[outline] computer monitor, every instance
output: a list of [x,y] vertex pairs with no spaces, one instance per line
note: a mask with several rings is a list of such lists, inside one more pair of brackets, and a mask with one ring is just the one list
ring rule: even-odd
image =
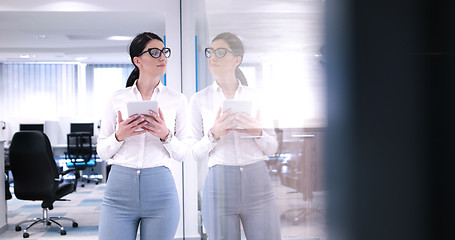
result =
[[20,124],[19,126],[19,130],[22,131],[27,130],[31,130],[44,132],[44,124]]
[[70,132],[89,132],[93,137],[94,133],[94,123],[71,123],[70,126]]

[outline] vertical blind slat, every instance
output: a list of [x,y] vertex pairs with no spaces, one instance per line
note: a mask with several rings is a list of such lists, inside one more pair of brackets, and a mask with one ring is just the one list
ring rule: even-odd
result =
[[[102,74],[112,79],[112,72],[120,71],[124,74],[119,74],[115,77],[120,79],[112,81],[118,83],[117,89],[123,88],[127,78],[134,66],[130,64],[113,64],[105,65],[101,64],[91,65],[84,65],[87,74],[84,76],[85,80],[85,86],[84,101],[78,101],[78,77],[79,71],[78,64],[18,63],[0,63],[0,102],[0,120],[6,121],[27,120],[33,121],[58,120],[59,117],[66,117],[98,120],[100,116],[91,116],[95,113],[100,113],[99,109],[94,109],[96,104],[92,103],[100,98],[96,95],[105,96],[111,93],[103,93],[101,88],[95,89],[95,79],[94,69],[101,69]],[[107,80],[99,79],[102,82]]]

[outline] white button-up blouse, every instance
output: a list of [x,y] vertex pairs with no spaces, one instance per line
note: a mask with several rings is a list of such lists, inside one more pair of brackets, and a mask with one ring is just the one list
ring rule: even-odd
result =
[[[263,129],[261,137],[255,137],[234,131],[229,132],[227,135],[221,137],[219,141],[215,143],[210,141],[207,135],[208,131],[212,128],[216,118],[217,112],[222,105],[222,103],[225,98],[221,88],[215,81],[212,85],[194,94],[190,99],[191,135],[195,142],[192,146],[191,152],[195,160],[199,161],[208,158],[208,163],[209,167],[219,164],[221,165],[242,166],[264,160],[268,159],[268,156],[273,155],[277,149],[277,142],[275,132],[271,129]],[[254,102],[260,99],[256,91],[251,88],[243,86],[239,83],[239,87],[235,94],[234,99],[248,99]]]
[[111,98],[107,105],[107,109],[102,120],[100,132],[97,143],[97,152],[100,158],[108,161],[108,164],[114,164],[138,169],[162,166],[168,167],[169,160],[174,159],[178,161],[183,161],[187,156],[189,149],[186,141],[188,140],[189,134],[187,110],[188,101],[182,93],[169,89],[160,82],[155,89],[151,99],[157,101],[165,120],[166,125],[174,135],[169,143],[163,144],[158,137],[156,137],[147,132],[143,134],[129,137],[124,140],[119,142],[115,137],[115,132],[118,127],[117,111],[120,110],[124,119],[128,118],[127,114],[126,103],[130,101],[135,101],[142,100],[141,94],[138,90],[135,82],[133,86],[116,91]]

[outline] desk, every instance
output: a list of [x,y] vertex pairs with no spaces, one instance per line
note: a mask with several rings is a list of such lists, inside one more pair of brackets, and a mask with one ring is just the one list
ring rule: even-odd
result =
[[[97,172],[102,175],[102,182],[105,183],[107,179],[107,165],[106,161],[99,159],[96,153],[96,145],[93,145],[92,147],[95,154],[96,166],[93,168],[95,168],[95,172]],[[65,171],[66,164],[64,164],[60,161],[59,160],[65,159],[65,163],[66,161],[65,157],[65,153],[67,150],[67,144],[55,144],[57,145],[52,145],[53,153],[54,153],[54,157],[58,162],[57,161],[58,166],[60,166],[64,165],[64,169]]]
[[[56,145],[52,145],[52,150],[55,158],[56,157],[61,156],[61,155],[65,155],[65,153],[67,149],[67,145],[65,144],[58,144]],[[6,153],[7,154],[9,150],[9,146],[6,146],[3,148],[4,152],[2,152],[2,157],[4,157]],[[95,146],[94,144],[93,149],[95,152],[96,154],[96,144]],[[5,144],[3,142],[5,141],[1,141],[2,143],[1,145]],[[3,158],[2,159],[3,161]]]
[[[54,157],[58,156],[65,155],[65,153],[67,150],[67,144],[54,144],[56,145],[52,145],[52,149],[54,154]],[[96,145],[92,145],[93,149],[95,152],[96,154]]]
[[323,188],[320,180],[322,177],[319,166],[322,163],[323,129],[288,129],[287,134],[288,135],[283,141],[283,145],[288,145],[289,149],[287,151],[294,153],[294,166],[290,165],[293,170],[286,174],[285,172],[281,172],[282,176],[285,181],[283,185],[294,189],[298,192],[302,193],[303,200],[306,202],[306,206],[300,208],[286,210],[281,216],[282,219],[286,218],[286,213],[297,211],[297,215],[293,216],[292,224],[296,225],[302,220],[314,213],[325,214],[321,208],[313,206],[312,202],[313,198],[313,191],[318,190]]
[[[65,144],[59,144],[55,145],[52,145],[53,154],[58,166],[66,168],[66,164],[59,160],[65,159],[65,153],[67,149],[67,145]],[[102,161],[102,160],[96,157],[97,167],[95,167],[98,171],[103,177],[102,182],[105,183],[107,179],[107,166],[106,161]],[[6,161],[8,156],[4,155],[9,151],[9,145],[8,147],[1,148],[5,151],[1,153],[1,161],[3,166],[2,169],[4,169],[4,163],[9,164],[9,161],[5,162]],[[93,149],[95,152],[95,156],[97,156],[96,153],[96,144],[95,146],[94,144]],[[2,144],[3,146],[3,141]]]
[[[309,165],[307,169],[311,170],[311,179],[310,179],[312,186],[309,190],[316,191],[321,191],[325,190],[324,175],[324,150],[323,148],[325,140],[325,128],[289,128],[287,129],[283,129],[283,140],[282,152],[285,153],[301,154],[307,160],[309,160],[305,162]],[[302,140],[306,139],[307,141]]]
[[314,141],[315,135],[309,134],[294,134],[290,137],[297,139],[298,144],[300,148],[299,151],[299,158],[296,160],[300,162],[299,164],[303,164],[303,174],[304,178],[303,185],[303,192],[302,192],[304,200],[313,200],[313,175],[315,174],[312,167],[314,163],[312,162],[316,159],[312,156],[311,146],[312,144],[308,141]]

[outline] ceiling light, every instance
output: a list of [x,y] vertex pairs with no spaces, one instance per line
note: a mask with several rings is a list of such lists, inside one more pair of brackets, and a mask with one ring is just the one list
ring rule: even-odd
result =
[[23,54],[19,56],[20,58],[27,59],[32,58],[36,58],[36,55],[32,54],[32,55],[27,54]]
[[75,60],[80,61],[86,60],[90,58],[88,57],[76,57]]
[[39,39],[46,39],[47,37],[47,35],[46,35],[40,34],[42,35],[37,35],[36,38]]
[[133,39],[133,37],[129,36],[111,36],[107,38],[108,40],[121,41],[129,41]]

